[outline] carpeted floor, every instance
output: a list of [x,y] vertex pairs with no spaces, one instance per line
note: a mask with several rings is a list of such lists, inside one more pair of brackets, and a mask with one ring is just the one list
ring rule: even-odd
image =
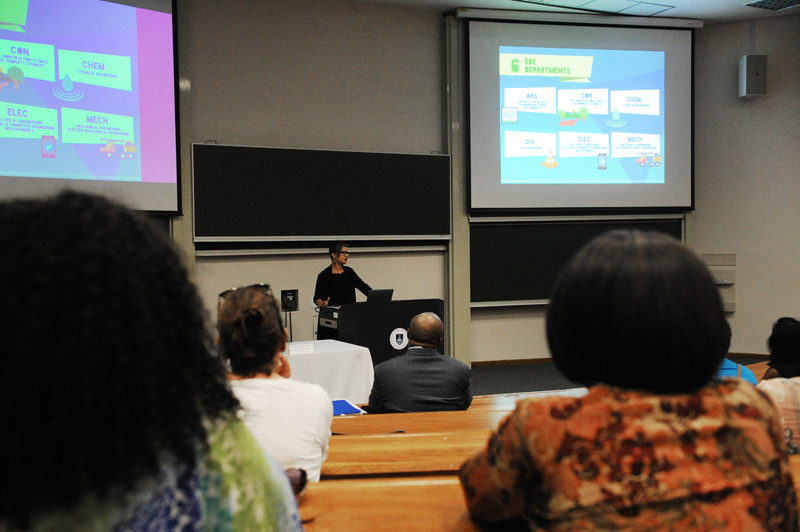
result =
[[565,389],[581,386],[564,378],[552,362],[538,362],[534,363],[483,365],[473,365],[472,369],[471,386],[474,395],[484,395]]
[[[472,372],[471,386],[474,395],[484,395],[566,389],[581,386],[572,382],[563,377],[552,362],[538,362],[534,363],[479,365],[473,365]],[[758,362],[762,362],[765,358],[731,357],[735,362],[746,365]]]

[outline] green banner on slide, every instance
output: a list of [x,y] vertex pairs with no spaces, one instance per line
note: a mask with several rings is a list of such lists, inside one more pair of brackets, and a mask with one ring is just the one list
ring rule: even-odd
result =
[[39,138],[43,135],[58,137],[58,119],[56,110],[40,107],[0,102],[0,138]]
[[134,122],[133,117],[68,108],[61,109],[62,117],[62,138],[64,143],[89,144],[98,144],[111,142],[118,143],[123,143],[127,141],[134,141]]
[[567,78],[588,78],[592,75],[593,57],[589,56],[549,55],[526,54],[500,54],[499,73],[505,76],[537,76]]
[[68,75],[75,82],[83,83],[110,88],[131,91],[132,87],[131,57],[64,50],[59,50],[58,54],[59,64],[59,80]]
[[38,79],[51,82],[55,80],[55,53],[53,45],[32,43],[0,39],[0,67],[3,73],[7,74],[11,80]]

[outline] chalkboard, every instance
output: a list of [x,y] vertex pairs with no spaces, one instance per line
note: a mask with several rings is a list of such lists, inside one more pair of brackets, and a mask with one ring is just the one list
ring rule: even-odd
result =
[[329,240],[333,238],[413,238],[448,239],[450,234],[450,158],[444,155],[405,154],[193,144],[194,233],[196,242],[211,241]]
[[526,223],[487,223],[473,224],[470,228],[471,302],[476,303],[527,301],[539,301],[549,299],[560,272],[575,252],[594,237],[613,229],[637,229],[645,231],[659,231],[681,238],[681,219],[659,220]]

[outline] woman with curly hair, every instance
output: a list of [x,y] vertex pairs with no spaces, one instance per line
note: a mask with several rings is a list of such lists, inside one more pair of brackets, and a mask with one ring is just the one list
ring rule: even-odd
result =
[[286,469],[304,469],[310,482],[319,482],[322,463],[327,455],[333,411],[332,400],[320,385],[290,379],[291,373],[288,360],[284,356],[288,334],[282,323],[277,303],[268,285],[255,285],[225,291],[220,296],[217,325],[219,334],[219,354],[230,363],[230,384],[236,396],[242,404],[243,419],[263,448]]
[[487,448],[461,466],[461,480],[470,514],[479,521],[522,520],[531,530],[562,531],[683,531],[738,530],[772,532],[797,530],[797,502],[783,447],[779,417],[767,396],[752,385],[736,380],[713,380],[729,342],[722,305],[710,273],[696,255],[666,234],[616,230],[596,238],[577,253],[562,272],[549,304],[546,327],[548,344],[555,364],[566,377],[590,388],[582,398],[554,396],[521,401],[490,438]]
[[0,320],[3,342],[0,352],[0,420],[4,433],[0,441],[2,492],[0,496],[0,529],[15,531],[107,530],[112,531],[224,530],[255,531],[301,530],[295,502],[282,469],[267,458],[236,414],[238,403],[225,382],[225,368],[215,355],[200,299],[168,237],[140,214],[99,197],[68,192],[54,198],[0,203],[0,287]]

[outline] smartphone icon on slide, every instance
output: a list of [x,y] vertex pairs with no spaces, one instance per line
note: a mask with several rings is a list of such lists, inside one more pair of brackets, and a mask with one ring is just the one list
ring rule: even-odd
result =
[[56,158],[56,146],[55,142],[56,140],[54,136],[42,135],[41,140],[41,154],[43,158]]
[[599,153],[598,156],[598,169],[601,170],[606,170],[607,168],[607,154],[605,153]]

